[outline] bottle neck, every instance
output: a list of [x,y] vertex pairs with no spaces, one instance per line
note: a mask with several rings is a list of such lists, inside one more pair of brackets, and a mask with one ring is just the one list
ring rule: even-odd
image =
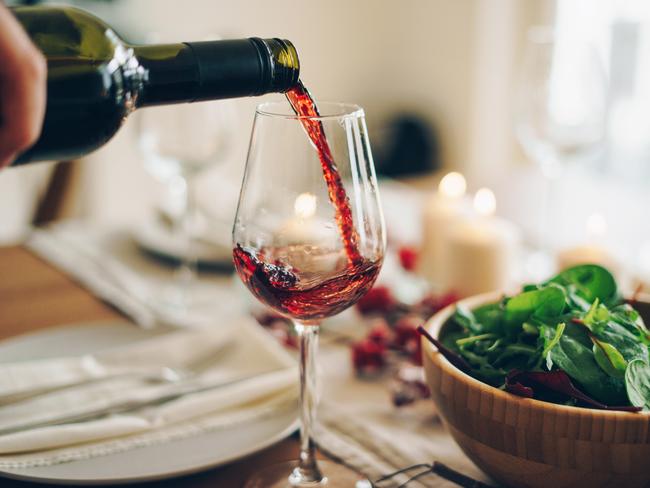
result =
[[294,46],[289,42],[277,39],[266,39],[252,38],[245,39],[144,46],[133,47],[134,53],[142,69],[140,82],[136,84],[138,93],[136,105],[145,106],[261,95],[272,92],[285,92],[298,82],[299,62]]

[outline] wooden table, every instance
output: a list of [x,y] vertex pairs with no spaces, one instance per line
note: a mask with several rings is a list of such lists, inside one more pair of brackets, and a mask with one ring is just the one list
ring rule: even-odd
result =
[[[0,340],[16,335],[53,326],[86,321],[114,319],[121,318],[121,314],[110,306],[100,301],[56,269],[21,247],[0,247]],[[281,461],[297,459],[299,449],[296,435],[256,454],[226,466],[186,477],[146,484],[152,488],[173,487],[192,488],[239,487],[257,468]],[[43,485],[0,479],[1,488],[29,488]]]

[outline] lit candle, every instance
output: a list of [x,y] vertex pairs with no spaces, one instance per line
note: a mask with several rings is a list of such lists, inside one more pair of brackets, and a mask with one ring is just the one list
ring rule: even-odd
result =
[[491,190],[484,188],[478,191],[474,198],[474,209],[477,215],[475,218],[459,222],[450,230],[444,243],[443,252],[444,265],[443,269],[444,285],[447,290],[455,292],[462,296],[468,296],[489,291],[506,290],[513,284],[520,237],[517,227],[509,221],[494,216],[496,209],[496,198]]
[[276,234],[276,241],[284,249],[277,257],[282,259],[295,268],[302,270],[308,269],[313,272],[327,272],[337,268],[341,262],[345,263],[345,257],[333,219],[328,220],[317,216],[317,197],[310,193],[302,193],[295,198],[294,205],[294,215],[283,224]]
[[315,219],[315,215],[317,207],[317,200],[316,196],[307,192],[297,196],[294,202],[294,215],[283,224],[276,236],[282,245],[313,244],[317,244],[323,233],[321,222]]
[[584,244],[571,247],[561,250],[556,257],[558,269],[561,270],[580,264],[599,264],[615,272],[617,267],[616,260],[601,244],[607,232],[607,222],[604,216],[599,213],[594,213],[588,217],[585,227],[588,238],[588,242]]
[[444,176],[439,183],[438,192],[433,194],[426,202],[423,213],[422,234],[422,242],[420,254],[418,261],[418,273],[426,279],[432,285],[438,287],[442,284],[443,247],[446,235],[450,228],[460,220],[466,219],[468,215],[467,206],[464,198],[466,190],[466,181],[462,174],[455,172],[451,172]]

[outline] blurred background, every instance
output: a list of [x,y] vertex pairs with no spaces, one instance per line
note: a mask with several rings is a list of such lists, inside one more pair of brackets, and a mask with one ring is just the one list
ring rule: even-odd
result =
[[[650,168],[650,6],[645,0],[399,0],[331,0],[327,2],[275,1],[169,0],[78,0],[70,3],[98,14],[132,43],[185,41],[255,36],[289,38],[297,47],[301,61],[301,77],[316,99],[353,102],[365,108],[379,175],[401,181],[419,198],[436,189],[440,176],[451,170],[464,174],[471,192],[485,186],[495,191],[498,214],[516,223],[527,243],[545,241],[554,248],[564,248],[594,239],[621,263],[650,275],[650,227],[648,223]],[[139,226],[169,200],[170,187],[146,169],[142,146],[143,111],[133,115],[110,143],[83,161],[57,165],[47,163],[0,172],[0,242],[18,242],[33,222],[83,217],[101,225]],[[214,163],[193,177],[197,202],[224,223],[225,234],[234,214],[254,111],[261,98],[226,102],[218,107],[222,117],[217,127],[222,144]],[[531,29],[535,25],[554,29],[554,54],[570,52],[572,45],[589,44],[591,64],[579,73],[558,69],[550,84],[555,113],[541,115],[535,105],[544,62],[532,46],[545,32]],[[589,114],[575,104],[575,93],[592,95]],[[405,230],[404,240],[418,246],[419,233]],[[548,172],[550,159],[561,170]]]

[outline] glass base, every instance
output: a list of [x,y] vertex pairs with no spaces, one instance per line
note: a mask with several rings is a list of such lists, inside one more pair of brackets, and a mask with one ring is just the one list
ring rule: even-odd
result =
[[319,488],[323,487],[330,488],[363,488],[371,486],[367,480],[360,474],[343,465],[329,461],[319,461],[318,465],[324,476],[323,480],[319,482],[302,483],[294,484],[290,481],[290,476],[298,464],[295,462],[289,462],[272,465],[264,468],[259,471],[244,483],[244,488]]

